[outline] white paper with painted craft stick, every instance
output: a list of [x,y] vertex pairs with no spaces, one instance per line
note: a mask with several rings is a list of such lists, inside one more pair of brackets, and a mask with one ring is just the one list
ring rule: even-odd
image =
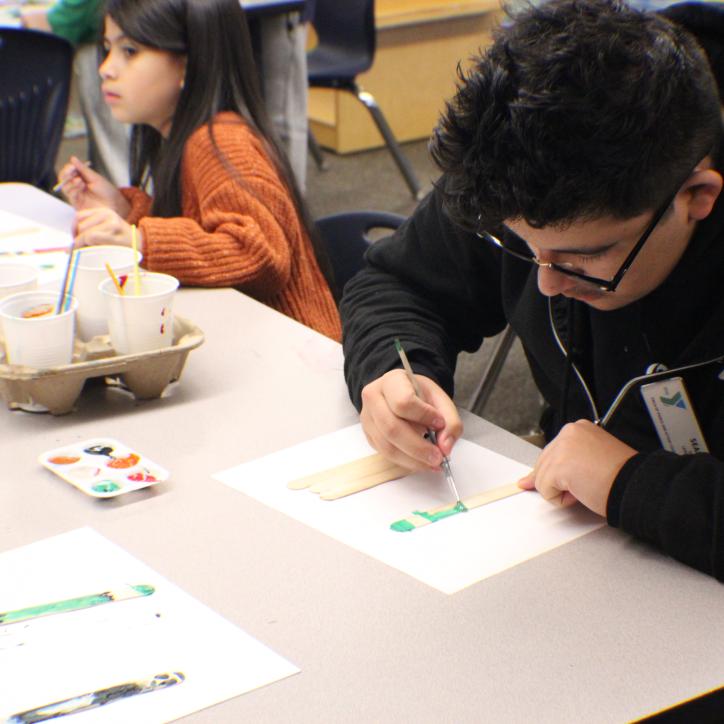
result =
[[[374,453],[358,424],[215,474],[216,479],[280,511],[445,593],[454,593],[472,584],[581,536],[603,525],[602,519],[579,506],[560,510],[534,492],[525,492],[439,521],[409,532],[391,531],[390,524],[417,511],[426,511],[452,502],[450,491],[440,473],[418,473],[333,501],[324,501],[308,490],[289,490],[286,485],[289,481]],[[516,481],[530,468],[466,440],[459,440],[450,461],[458,490],[463,500],[485,490]]]
[[[0,263],[21,263],[36,267],[38,274],[38,282],[40,286],[49,285],[63,276],[67,262],[67,251],[72,245],[73,240],[71,234],[45,225],[29,218],[0,209]],[[73,208],[69,207],[70,217],[74,215]]]
[[130,697],[77,714],[78,721],[128,724],[168,722],[299,672],[297,667],[175,586],[134,557],[90,528],[82,528],[0,554],[0,612],[88,595],[127,585],[150,584],[157,590],[148,596],[102,604],[88,609],[46,616],[12,624],[0,625],[0,722],[15,714],[89,692],[180,670],[186,679],[175,686]]

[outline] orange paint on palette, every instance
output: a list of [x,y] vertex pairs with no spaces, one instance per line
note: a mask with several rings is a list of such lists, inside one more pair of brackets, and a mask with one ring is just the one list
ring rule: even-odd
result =
[[59,455],[48,459],[49,462],[58,465],[67,465],[72,464],[79,461],[81,457]]
[[139,462],[140,458],[138,455],[132,453],[125,457],[121,457],[112,459],[111,461],[107,463],[107,467],[117,469],[125,468],[129,468],[135,466]]

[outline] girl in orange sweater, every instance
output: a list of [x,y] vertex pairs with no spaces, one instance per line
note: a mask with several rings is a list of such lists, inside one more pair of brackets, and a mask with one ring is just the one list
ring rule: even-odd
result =
[[[238,0],[111,0],[107,3],[103,39],[105,58],[99,69],[104,98],[116,120],[134,124],[132,140],[131,188],[119,189],[74,157],[58,174],[66,195],[77,211],[76,246],[103,244],[131,245],[133,223],[137,225],[146,268],[175,275],[183,284],[202,286],[232,286],[336,340],[340,337],[339,319],[329,284],[332,276],[322,248],[318,246],[286,158],[275,142],[260,98],[246,20]],[[144,191],[153,182],[153,199]]]

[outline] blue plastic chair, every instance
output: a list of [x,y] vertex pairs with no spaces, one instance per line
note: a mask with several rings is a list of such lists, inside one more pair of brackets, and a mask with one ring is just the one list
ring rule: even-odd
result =
[[73,49],[68,41],[50,34],[18,28],[0,28],[0,182],[11,181],[28,183],[46,190],[52,187],[56,178],[55,162],[62,137],[70,90]]
[[[374,0],[316,0],[312,20],[319,44],[307,54],[308,79],[310,87],[333,88],[350,92],[366,107],[382,136],[414,198],[420,198],[420,184],[412,167],[402,152],[387,121],[373,96],[360,88],[355,78],[373,65],[376,46],[376,37],[374,13]],[[318,164],[322,168],[322,154],[311,132],[309,133],[310,149]]]
[[345,285],[364,266],[364,254],[373,241],[368,237],[370,230],[379,228],[395,230],[405,221],[405,217],[397,214],[380,211],[355,211],[335,214],[320,218],[316,222],[316,228],[324,243],[340,295]]

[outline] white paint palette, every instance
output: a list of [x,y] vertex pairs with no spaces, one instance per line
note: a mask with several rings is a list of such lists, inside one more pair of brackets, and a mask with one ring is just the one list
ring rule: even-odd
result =
[[38,459],[40,464],[83,492],[94,497],[107,498],[116,496],[163,482],[169,478],[169,472],[115,439],[109,438],[96,438],[58,448],[42,453]]

